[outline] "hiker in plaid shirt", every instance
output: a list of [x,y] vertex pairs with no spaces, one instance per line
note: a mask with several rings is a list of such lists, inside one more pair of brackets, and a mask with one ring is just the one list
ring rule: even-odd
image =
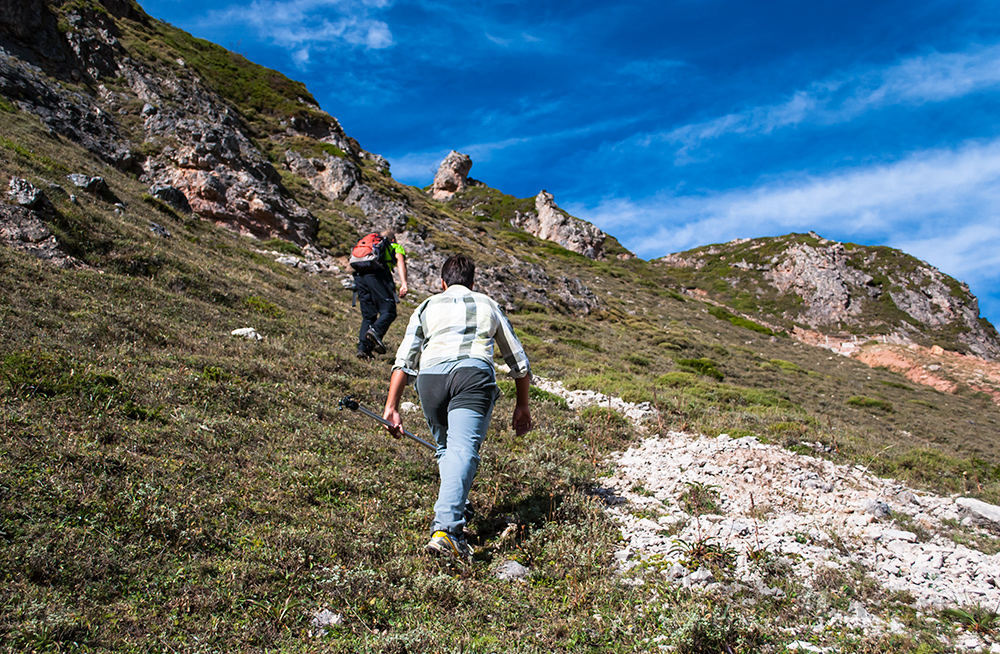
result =
[[388,430],[396,436],[402,435],[403,427],[398,407],[405,386],[415,379],[424,415],[436,442],[440,487],[427,552],[470,559],[473,553],[464,536],[466,501],[480,460],[479,449],[486,435],[495,401],[499,395],[493,364],[494,345],[498,348],[515,382],[516,404],[511,425],[519,437],[532,429],[529,405],[530,368],[527,357],[509,322],[498,304],[486,295],[472,291],[476,264],[463,254],[448,258],[442,269],[442,292],[425,300],[411,316],[405,335],[397,351],[383,416],[392,426]]

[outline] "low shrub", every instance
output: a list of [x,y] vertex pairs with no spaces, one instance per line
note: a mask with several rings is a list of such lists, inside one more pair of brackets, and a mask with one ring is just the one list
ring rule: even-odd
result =
[[888,413],[894,412],[893,405],[889,401],[862,396],[852,396],[845,402],[849,405],[863,408],[874,409]]
[[723,381],[724,375],[717,369],[714,361],[707,358],[699,358],[697,359],[680,359],[676,360],[677,365],[683,370],[692,372],[715,379],[717,381]]

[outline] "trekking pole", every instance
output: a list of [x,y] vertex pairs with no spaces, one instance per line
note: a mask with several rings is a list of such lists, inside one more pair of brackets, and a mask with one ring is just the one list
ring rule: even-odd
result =
[[[372,411],[363,406],[356,400],[352,396],[348,395],[339,401],[339,409],[342,410],[346,408],[355,411],[359,411],[386,426],[391,427],[391,423]],[[413,440],[431,450],[437,452],[435,446],[404,429],[403,434]],[[471,501],[467,499],[464,511],[467,520],[477,515]]]
[[[355,411],[359,411],[388,427],[392,427],[391,423],[372,411],[363,406],[356,400],[352,396],[348,395],[339,401],[339,407],[342,411],[345,408]],[[436,447],[430,443],[418,437],[407,430],[404,429],[402,434],[431,450],[436,452]]]

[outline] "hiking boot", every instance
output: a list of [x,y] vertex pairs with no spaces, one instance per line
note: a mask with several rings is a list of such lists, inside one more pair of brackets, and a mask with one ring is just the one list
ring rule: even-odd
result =
[[457,558],[469,562],[473,556],[473,550],[468,544],[464,537],[455,536],[444,531],[435,531],[425,548],[428,553],[437,556],[451,558]]
[[387,349],[382,341],[373,329],[369,328],[366,334],[366,338],[371,345],[374,351],[379,354],[386,354]]
[[372,360],[373,358],[372,354],[364,350],[359,349],[356,354],[356,357],[361,360]]

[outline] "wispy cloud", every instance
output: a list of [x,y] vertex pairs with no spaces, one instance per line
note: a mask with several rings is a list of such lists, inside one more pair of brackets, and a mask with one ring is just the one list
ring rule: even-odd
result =
[[300,66],[310,62],[310,50],[342,45],[372,49],[382,49],[394,45],[394,39],[388,24],[376,17],[377,11],[387,8],[391,4],[389,0],[254,0],[247,5],[235,5],[209,12],[203,23],[214,24],[241,25],[255,30],[258,37],[278,45],[297,49],[292,59]]
[[627,62],[617,70],[618,75],[637,78],[642,81],[656,83],[662,83],[664,79],[676,74],[678,70],[688,67],[685,62],[671,59],[640,59]]
[[804,176],[751,189],[743,189],[702,196],[659,195],[641,201],[611,198],[595,206],[568,205],[564,208],[617,235],[640,256],[654,257],[692,247],[737,238],[813,230],[831,239],[886,243],[923,257],[951,274],[982,275],[1000,268],[1000,225],[1000,140],[984,143],[972,143],[956,150],[937,150],[919,153],[895,163],[851,170],[822,177]]
[[646,142],[665,141],[681,144],[681,155],[707,141],[729,135],[766,135],[778,129],[792,127],[805,123],[827,125],[849,121],[869,111],[896,105],[918,105],[949,100],[1000,86],[1000,45],[954,53],[936,53],[904,60],[894,65],[877,69],[858,71],[848,75],[815,83],[778,103],[750,108],[701,122],[690,124],[645,138]]

